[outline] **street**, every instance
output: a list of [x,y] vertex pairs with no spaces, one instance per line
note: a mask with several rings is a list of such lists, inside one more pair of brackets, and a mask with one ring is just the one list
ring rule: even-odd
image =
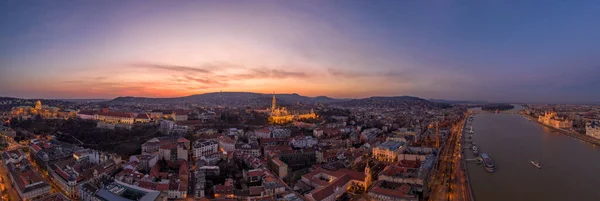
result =
[[[4,200],[22,200],[19,195],[15,187],[12,186],[12,181],[8,175],[8,171],[3,164],[0,168],[1,183],[0,184],[0,197]],[[25,152],[27,155],[27,159],[34,169],[38,171],[39,173],[50,186],[50,194],[57,192],[61,192],[66,195],[53,181],[49,176],[46,171],[42,171],[37,165],[30,157],[29,152]],[[7,151],[25,147],[25,146],[19,144],[12,140],[9,140],[9,147]]]
[[469,114],[468,112],[462,120],[452,126],[451,132],[448,140],[442,148],[441,146],[441,152],[439,158],[439,166],[432,176],[431,181],[432,183],[430,199],[432,201],[442,201],[446,200],[467,201],[471,200],[469,189],[467,182],[466,175],[464,169],[467,167],[463,164],[462,145],[462,136],[464,127]]
[[9,176],[8,175],[8,170],[3,166],[5,165],[1,165],[0,170],[0,175],[1,181],[0,185],[1,193],[2,200],[6,200],[11,201],[21,200],[20,196],[18,194],[17,190],[11,185],[13,185],[11,180]]

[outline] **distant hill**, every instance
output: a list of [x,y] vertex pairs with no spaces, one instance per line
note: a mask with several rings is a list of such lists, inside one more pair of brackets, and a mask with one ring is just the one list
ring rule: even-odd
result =
[[70,101],[61,100],[45,99],[27,99],[8,97],[0,97],[0,111],[7,111],[17,106],[34,106],[35,102],[39,100],[41,101],[43,105],[47,105],[56,107],[65,108],[71,108],[75,106],[75,103]]
[[436,99],[427,99],[430,101],[439,103],[456,104],[485,104],[489,103],[488,101],[478,100],[454,100]]
[[100,102],[107,101],[107,99],[57,99],[55,100],[63,101],[79,103],[89,103]]
[[345,107],[405,107],[409,107],[417,105],[428,108],[441,108],[450,107],[450,105],[445,103],[440,103],[432,102],[428,100],[416,97],[410,96],[396,96],[392,97],[374,97],[359,99],[355,99],[344,101],[331,103],[334,105]]
[[[271,104],[273,94],[267,94],[247,92],[215,92],[211,93],[200,94],[182,97],[166,98],[127,97],[119,97],[103,103],[110,105],[149,104],[195,104],[211,106],[219,105],[222,106],[233,106],[237,107],[252,106],[267,106]],[[275,94],[278,105],[293,105],[297,103],[304,104],[317,104],[321,103],[344,107],[360,107],[364,106],[381,107],[399,107],[404,106],[419,105],[430,108],[449,107],[449,104],[443,103],[432,102],[421,98],[409,96],[381,97],[373,97],[358,99],[336,99],[325,96],[309,97],[294,93],[290,94]]]
[[[211,105],[234,106],[262,106],[271,104],[273,94],[267,94],[247,92],[216,92],[212,93],[198,94],[184,97],[166,98],[156,98],[134,97],[119,97],[104,103],[111,104],[134,104],[138,103],[149,104],[198,104]],[[312,97],[304,96],[294,93],[292,94],[275,94],[277,103],[281,105],[286,105],[299,103],[304,104],[330,103],[333,102],[342,101],[345,99],[336,99],[324,96]]]

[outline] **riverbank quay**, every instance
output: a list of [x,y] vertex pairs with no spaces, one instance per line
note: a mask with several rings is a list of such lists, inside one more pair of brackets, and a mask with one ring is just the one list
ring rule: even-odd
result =
[[465,129],[469,120],[472,115],[473,114],[468,114],[463,122],[463,123],[461,131],[461,137],[460,141],[461,145],[461,150],[459,153],[461,154],[461,159],[460,163],[463,168],[461,168],[462,173],[464,176],[465,181],[467,188],[466,188],[468,196],[470,201],[475,201],[475,198],[472,189],[471,181],[467,164],[466,157],[464,154],[464,149],[462,149],[462,148],[466,143]]
[[600,139],[594,138],[587,135],[578,133],[574,131],[563,129],[553,127],[542,123],[537,120],[536,118],[523,113],[520,113],[521,115],[530,120],[537,123],[556,131],[557,131],[562,134],[573,137],[578,139],[595,145],[599,145],[600,147]]

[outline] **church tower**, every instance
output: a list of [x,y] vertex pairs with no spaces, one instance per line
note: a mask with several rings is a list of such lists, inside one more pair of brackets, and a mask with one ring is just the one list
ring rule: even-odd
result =
[[42,106],[41,101],[38,100],[37,102],[36,100],[35,107],[33,107],[37,110],[41,110],[42,108]]
[[365,172],[365,183],[364,181],[365,188],[365,192],[366,192],[371,184],[372,180],[372,176],[370,167],[369,165],[369,161],[367,160],[365,169],[364,174]]
[[276,107],[276,98],[274,94],[272,100],[271,112],[274,112]]

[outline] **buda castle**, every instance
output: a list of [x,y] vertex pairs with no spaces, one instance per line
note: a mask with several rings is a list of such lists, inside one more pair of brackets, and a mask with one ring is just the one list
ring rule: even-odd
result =
[[34,107],[28,106],[22,106],[14,107],[11,112],[12,115],[22,117],[27,116],[32,117],[38,115],[39,115],[43,118],[57,118],[59,115],[60,108],[56,107],[42,106],[42,105],[41,101],[37,100]]

